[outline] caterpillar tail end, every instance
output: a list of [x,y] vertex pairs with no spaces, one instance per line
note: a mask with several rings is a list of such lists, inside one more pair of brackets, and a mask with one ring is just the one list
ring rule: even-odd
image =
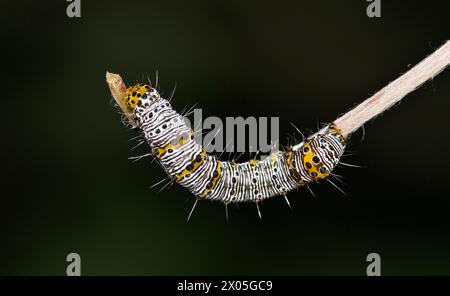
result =
[[108,72],[106,72],[106,81],[109,87],[111,93],[116,103],[119,107],[127,119],[129,124],[134,128],[138,126],[136,122],[131,108],[127,104],[125,97],[127,90],[126,86],[122,79],[120,75]]

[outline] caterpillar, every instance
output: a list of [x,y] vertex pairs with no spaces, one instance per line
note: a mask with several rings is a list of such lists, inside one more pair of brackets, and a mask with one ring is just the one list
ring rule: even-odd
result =
[[173,180],[189,190],[199,199],[208,199],[225,203],[238,202],[258,202],[274,196],[283,195],[299,187],[328,178],[338,163],[345,149],[346,139],[340,131],[334,124],[330,124],[324,132],[315,134],[301,143],[286,150],[274,152],[268,157],[263,160],[251,160],[247,162],[239,163],[232,161],[222,161],[208,154],[203,147],[194,140],[193,132],[186,124],[182,116],[173,109],[169,101],[163,98],[156,89],[149,84],[142,83],[130,87],[125,91],[124,102],[131,111],[138,129],[142,132],[144,138],[150,147],[151,153]]
[[284,151],[276,151],[262,161],[252,160],[242,163],[222,161],[206,153],[205,149],[194,141],[193,132],[185,123],[181,115],[174,110],[169,101],[161,97],[157,90],[149,84],[140,83],[127,88],[119,75],[106,72],[106,79],[113,97],[130,124],[142,132],[145,140],[150,147],[151,153],[173,181],[178,183],[189,190],[197,197],[188,219],[199,200],[203,199],[223,202],[226,206],[230,203],[255,202],[261,219],[258,203],[271,197],[283,195],[289,205],[286,193],[312,182],[329,181],[329,177],[343,155],[349,135],[369,121],[387,110],[428,80],[436,76],[450,64],[450,41],[446,41],[440,48],[379,91],[316,133]]

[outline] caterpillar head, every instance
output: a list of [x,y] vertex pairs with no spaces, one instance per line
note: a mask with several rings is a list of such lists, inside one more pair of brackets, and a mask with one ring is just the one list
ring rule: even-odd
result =
[[318,134],[306,141],[302,148],[302,160],[304,168],[313,179],[317,181],[321,180],[329,176],[331,172],[339,162],[339,160],[343,153],[345,148],[345,138],[339,130],[334,124],[331,124],[328,129],[324,134]]
[[159,99],[160,99],[160,95],[155,88],[151,87],[151,85],[141,83],[130,87],[126,90],[125,97],[125,101],[127,106],[133,110],[138,106],[144,105],[145,106]]

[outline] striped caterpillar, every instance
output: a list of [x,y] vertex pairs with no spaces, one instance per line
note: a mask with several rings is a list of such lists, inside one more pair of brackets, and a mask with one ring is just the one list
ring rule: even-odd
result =
[[192,130],[187,127],[181,115],[172,109],[170,102],[161,97],[157,90],[148,84],[138,84],[127,89],[119,74],[106,73],[106,79],[115,100],[131,125],[140,130],[151,149],[152,154],[165,170],[172,180],[189,189],[197,198],[189,218],[199,199],[220,201],[225,204],[243,202],[255,202],[260,216],[258,202],[277,195],[284,195],[288,204],[286,193],[311,182],[326,180],[333,184],[328,178],[333,170],[338,165],[343,154],[348,136],[367,122],[388,109],[426,81],[436,76],[450,64],[450,41],[447,41],[444,45],[398,78],[351,110],[339,117],[332,123],[299,144],[290,148],[283,152],[278,151],[261,161],[253,160],[243,163],[222,161],[208,154],[200,145],[195,142]]
[[233,202],[258,202],[271,197],[281,195],[312,182],[316,182],[328,178],[345,150],[346,139],[335,125],[331,124],[321,133],[316,134],[297,145],[283,152],[279,151],[260,161],[252,160],[242,163],[222,161],[213,156],[207,154],[203,147],[194,140],[193,131],[186,125],[182,115],[173,110],[169,101],[161,97],[157,90],[149,84],[138,84],[127,88],[124,97],[124,102],[131,111],[137,127],[142,133],[151,150],[151,153],[172,179],[192,192],[199,199],[207,199],[222,202],[226,204]]

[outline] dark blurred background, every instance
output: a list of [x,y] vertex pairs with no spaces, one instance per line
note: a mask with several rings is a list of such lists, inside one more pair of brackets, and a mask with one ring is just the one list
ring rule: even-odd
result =
[[318,198],[314,199],[306,188],[289,194],[293,213],[280,197],[263,202],[261,222],[253,203],[230,207],[228,223],[221,203],[200,202],[189,223],[186,219],[194,201],[193,196],[177,185],[158,193],[159,188],[148,188],[164,177],[163,171],[148,159],[132,163],[128,157],[147,153],[144,146],[130,152],[136,133],[123,127],[119,116],[110,103],[111,97],[105,82],[105,71],[120,73],[128,84],[143,80],[147,73],[153,79],[158,69],[161,92],[167,96],[177,82],[177,89],[173,104],[178,111],[197,102],[204,116],[280,116],[281,144],[287,145],[287,137],[296,133],[290,122],[304,130],[315,130],[318,122],[329,122],[403,73],[450,38],[450,5],[448,1],[382,1],[382,18],[366,17],[367,1],[81,1],[82,18],[67,18],[65,0],[52,1],[6,1],[1,4],[1,43],[3,87],[2,188],[0,212],[0,275],[65,275],[67,253],[75,252],[81,255],[83,275],[365,275],[367,253],[376,252],[381,255],[383,275],[450,275],[450,251],[449,140],[450,74],[448,70],[410,95],[398,106],[366,125],[364,141],[360,131],[353,135],[349,150],[355,153],[343,161],[366,166],[361,169],[346,168],[336,171],[345,177],[345,196],[328,184],[311,186]]

